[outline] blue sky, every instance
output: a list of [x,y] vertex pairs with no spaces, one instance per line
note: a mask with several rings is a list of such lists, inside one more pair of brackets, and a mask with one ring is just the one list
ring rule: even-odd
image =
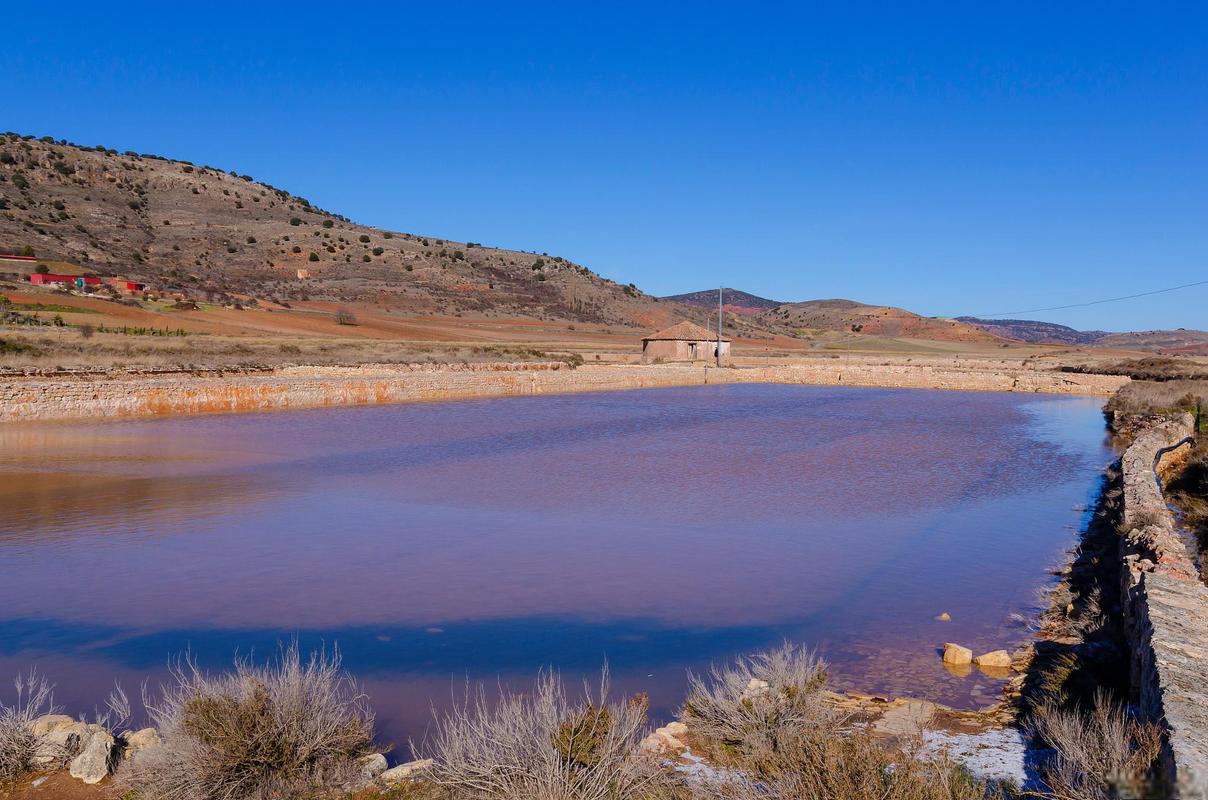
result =
[[[6,8],[7,45],[0,52],[0,128],[164,155],[249,173],[366,224],[562,255],[658,295],[728,284],[781,300],[842,296],[934,314],[993,313],[1073,303],[1208,279],[1208,7],[1190,3],[817,4],[491,4],[215,3],[198,12],[184,4],[21,3]],[[1208,285],[1134,301],[1029,315],[1086,328],[1208,327]]]

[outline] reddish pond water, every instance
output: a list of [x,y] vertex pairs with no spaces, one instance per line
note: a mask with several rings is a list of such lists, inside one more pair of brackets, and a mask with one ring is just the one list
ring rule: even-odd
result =
[[950,392],[744,385],[264,414],[0,428],[0,676],[36,666],[59,685],[58,699],[76,713],[99,703],[116,678],[129,689],[162,676],[169,657],[188,649],[207,666],[227,665],[235,652],[266,654],[294,635],[306,646],[338,643],[348,668],[367,684],[387,738],[421,735],[431,712],[464,677],[519,684],[548,664],[577,677],[607,660],[620,690],[649,692],[656,714],[665,718],[682,698],[685,670],[790,639],[814,646],[829,660],[837,686],[924,697],[963,707],[992,703],[1003,683],[978,672],[963,677],[945,672],[935,648],[949,639],[983,650],[1021,645],[1053,568],[1073,541],[1109,458],[1098,400]]

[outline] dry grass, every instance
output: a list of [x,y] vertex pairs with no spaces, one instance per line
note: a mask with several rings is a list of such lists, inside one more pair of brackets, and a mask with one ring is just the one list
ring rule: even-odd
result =
[[1208,553],[1208,436],[1200,436],[1184,468],[1166,484],[1167,495],[1172,503],[1178,509],[1180,523],[1195,535],[1200,553],[1200,564],[1204,564],[1204,555]]
[[67,753],[47,753],[45,748],[31,730],[31,723],[40,716],[58,712],[53,703],[52,686],[34,671],[27,676],[19,676],[14,680],[15,698],[11,706],[0,702],[0,786],[9,785],[33,769],[35,756],[49,755],[60,761],[66,758]]
[[1105,411],[1117,421],[1117,428],[1121,421],[1140,420],[1156,417],[1173,417],[1186,412],[1195,413],[1197,401],[1208,409],[1208,380],[1166,380],[1162,381],[1134,381],[1120,388],[1106,404]]
[[799,729],[816,727],[828,719],[821,693],[827,679],[825,664],[803,647],[787,642],[777,649],[740,658],[728,665],[714,666],[706,677],[689,674],[689,694],[680,714],[681,720],[708,743],[714,757],[722,761],[759,760],[764,754],[776,752],[785,738],[795,736]]
[[1101,690],[1089,708],[1067,708],[1056,705],[1043,706],[1032,715],[1030,725],[1033,733],[1053,748],[1053,754],[1042,769],[1042,777],[1053,798],[1084,800],[1109,800],[1122,797],[1161,797],[1149,774],[1161,747],[1161,734],[1157,726],[1133,719],[1121,705]]
[[697,791],[700,800],[892,800],[985,800],[1002,795],[945,757],[927,758],[889,748],[863,732],[837,733],[834,729],[812,727],[799,730],[783,741],[781,749],[762,758],[758,767],[762,776],[757,782],[744,777],[732,777]]
[[1146,358],[1132,359],[1109,363],[1100,362],[1063,367],[1063,371],[1127,376],[1136,381],[1208,380],[1208,364],[1191,359],[1155,356]]
[[325,338],[249,337],[202,335],[179,337],[139,336],[97,332],[85,339],[75,329],[6,329],[0,339],[0,370],[110,368],[167,368],[187,370],[198,368],[270,368],[291,365],[342,365],[370,363],[407,364],[485,363],[560,360],[573,367],[584,362],[581,356],[524,346],[491,346],[421,343],[405,341]]
[[429,777],[438,797],[454,800],[649,800],[674,797],[682,789],[671,773],[637,748],[646,730],[646,704],[644,698],[610,704],[606,671],[597,690],[585,685],[581,697],[571,697],[559,676],[551,672],[540,675],[531,691],[520,693],[505,690],[497,701],[489,703],[484,687],[467,688],[463,701],[439,718],[435,736],[414,749],[436,762]]
[[174,683],[161,689],[159,697],[143,700],[163,739],[163,746],[149,750],[118,774],[119,784],[139,797],[161,800],[267,800],[271,798],[314,797],[336,792],[356,774],[358,760],[373,751],[373,717],[360,690],[341,669],[339,655],[316,652],[303,662],[296,645],[283,649],[274,662],[261,666],[239,660],[232,672],[213,676],[201,672],[193,662],[185,660],[173,670]]
[[887,746],[863,730],[852,729],[824,703],[825,665],[806,649],[787,643],[776,649],[739,659],[729,665],[713,668],[708,677],[690,676],[690,694],[680,716],[711,756],[730,768],[720,780],[696,788],[696,798],[726,800],[984,800],[990,788],[944,757],[929,758]]

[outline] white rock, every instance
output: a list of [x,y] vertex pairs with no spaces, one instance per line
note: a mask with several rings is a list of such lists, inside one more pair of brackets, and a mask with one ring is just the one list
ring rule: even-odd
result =
[[40,737],[32,758],[33,763],[37,766],[44,766],[61,764],[76,756],[82,747],[83,739],[87,732],[87,725],[81,722],[73,722],[68,726],[57,726]]
[[87,784],[96,784],[103,780],[111,771],[114,765],[115,738],[100,725],[87,725],[87,731],[81,739],[81,751],[70,763],[69,770],[71,776],[80,780]]
[[362,778],[365,783],[371,782],[387,771],[388,763],[384,755],[379,753],[370,755],[361,759],[359,763]]
[[639,745],[639,749],[645,752],[657,753],[662,751],[664,744],[662,737],[655,733],[651,733],[642,740]]
[[684,752],[685,746],[679,739],[662,729],[658,729],[644,738],[640,744],[640,749],[646,752],[655,753],[665,753],[678,754]]
[[765,695],[769,692],[769,686],[768,682],[757,678],[751,678],[746,687],[741,694],[740,699],[745,700],[753,699]]
[[57,730],[73,727],[77,721],[67,715],[59,714],[49,714],[38,717],[30,722],[29,727],[30,731],[36,736],[40,737]]
[[123,760],[131,759],[140,752],[155,747],[162,746],[162,740],[157,730],[153,727],[148,727],[136,731],[123,734],[124,748],[122,754]]
[[658,730],[664,731],[672,736],[679,738],[687,734],[689,729],[687,725],[678,721],[673,721],[662,728]]
[[378,780],[386,784],[397,784],[413,778],[432,767],[434,763],[432,759],[423,759],[405,763],[384,771],[378,776]]

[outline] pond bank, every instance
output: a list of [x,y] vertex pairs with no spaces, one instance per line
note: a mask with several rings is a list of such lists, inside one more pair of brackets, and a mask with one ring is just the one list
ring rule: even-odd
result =
[[1132,657],[1132,688],[1143,716],[1162,725],[1166,735],[1163,752],[1163,769],[1170,784],[1179,787],[1180,796],[1199,797],[1208,792],[1208,641],[1208,588],[1201,582],[1197,565],[1179,535],[1159,481],[1170,474],[1194,433],[1194,419],[1188,414],[1176,420],[1158,424],[1138,436],[1122,457],[1124,509],[1120,543],[1125,626]]
[[846,356],[783,365],[740,368],[669,365],[588,365],[573,369],[563,362],[438,365],[367,365],[351,367],[288,367],[265,371],[232,373],[215,370],[166,374],[129,371],[46,376],[11,376],[0,378],[0,421],[84,419],[256,411],[551,394],[713,384],[757,383],[936,389],[1107,396],[1129,380],[1124,377],[1063,372],[973,359],[882,359]]

